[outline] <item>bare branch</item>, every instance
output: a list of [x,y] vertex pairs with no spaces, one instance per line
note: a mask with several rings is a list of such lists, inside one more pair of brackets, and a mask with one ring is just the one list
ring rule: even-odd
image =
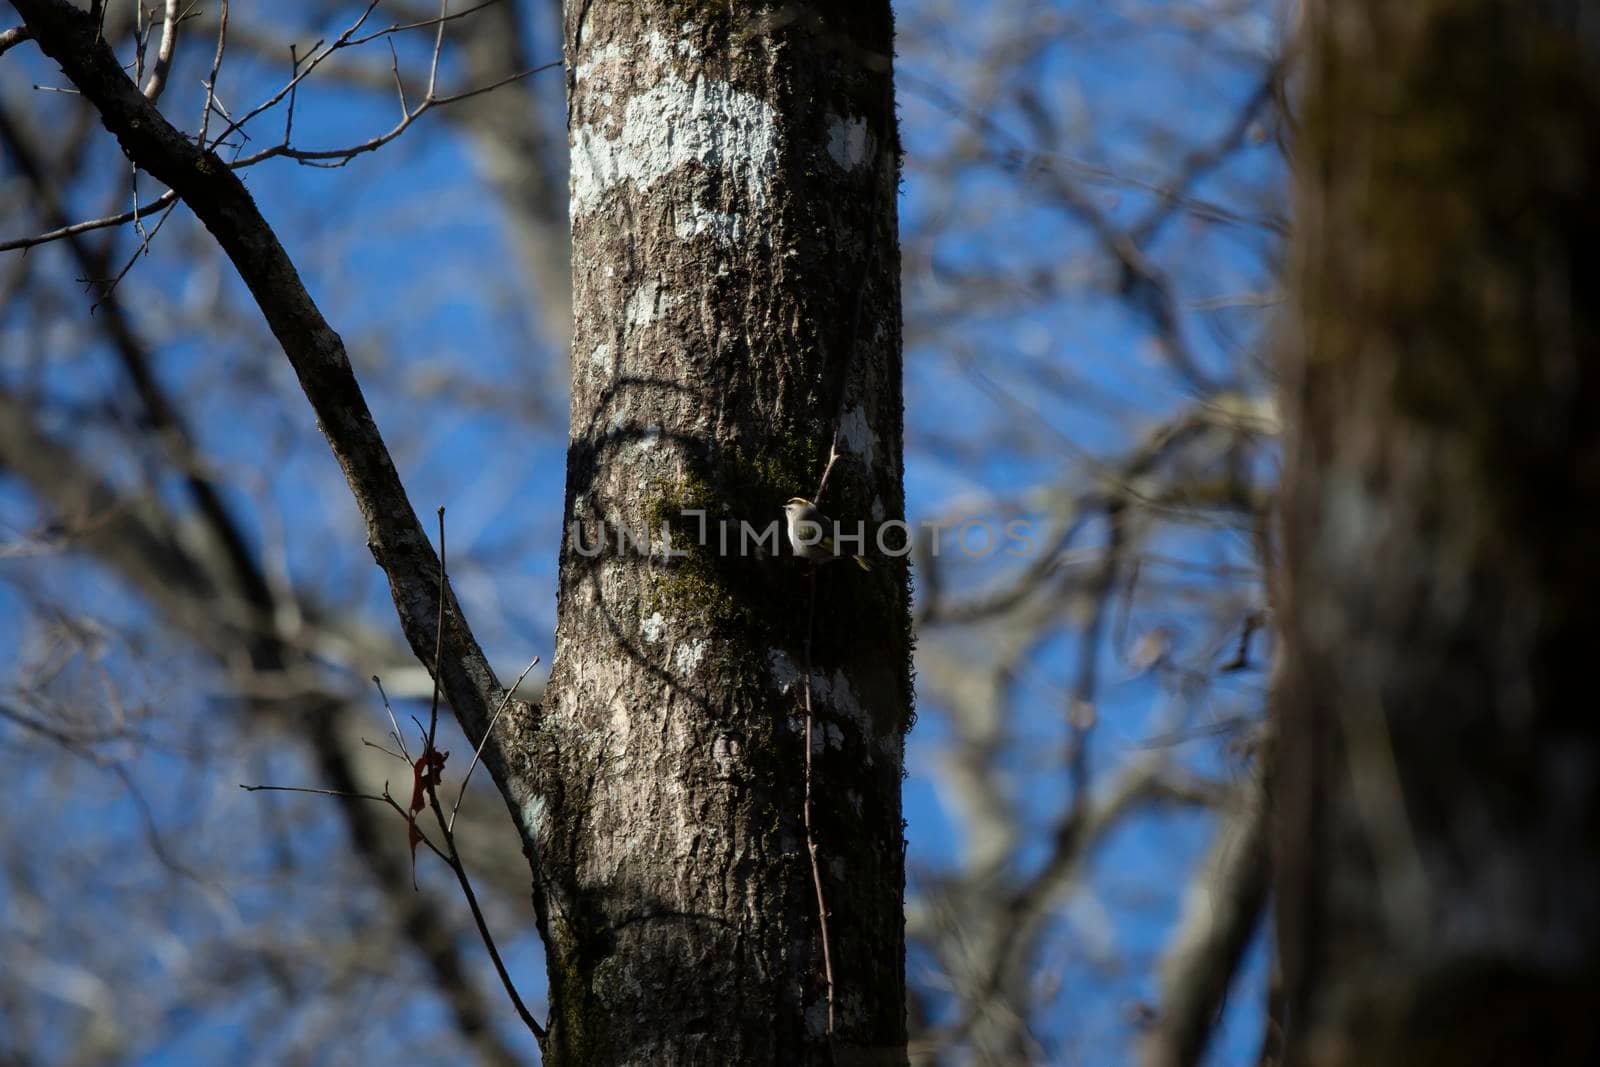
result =
[[177,194],[169,190],[158,197],[129,211],[59,227],[33,236],[0,242],[0,252],[25,249],[111,226],[123,225],[150,214],[177,201]]
[[440,13],[437,23],[434,46],[431,59],[425,101],[432,101],[436,95],[438,66],[443,45],[445,22],[449,0],[440,0]]
[[[395,140],[428,111],[476,97],[540,72],[561,67],[559,60],[516,73],[483,86],[446,96],[428,96],[412,110],[404,114],[397,124],[384,133],[356,145],[341,148],[316,150],[298,149],[285,142],[232,162],[229,166],[233,169],[243,169],[277,157],[287,158],[310,166],[341,167],[357,156],[372,152]],[[243,124],[242,120],[232,125],[236,129]]]
[[407,23],[396,23],[367,35],[351,38],[346,45],[352,47],[410,30],[442,27],[444,23],[461,19],[502,2],[504,0],[485,0],[482,2],[452,13],[441,13],[440,15]]
[[162,37],[159,47],[156,62],[152,67],[150,76],[143,89],[143,94],[152,104],[157,103],[166,85],[172,62],[176,41],[176,33],[178,21],[178,0],[165,0],[165,9],[162,27]]
[[100,283],[101,296],[91,308],[91,313],[111,295],[139,259],[148,254],[150,243],[164,225],[176,206],[176,202],[166,206],[154,227],[146,233],[141,225],[137,228],[141,236],[140,245],[116,274],[108,279],[92,279]]
[[335,41],[319,53],[320,41],[315,45],[302,67],[296,60],[297,69],[287,84],[267,100],[228,125],[216,138],[216,143],[225,140],[227,136],[247,123],[256,116],[269,110],[286,97],[294,93],[301,81],[309,75],[334,52],[346,46],[351,38],[365,22],[381,0],[370,0],[355,22],[345,29]]
[[813,561],[809,566],[808,611],[804,661],[805,674],[803,687],[805,722],[803,742],[805,747],[804,762],[803,824],[818,913],[819,936],[822,952],[827,1012],[826,1033],[831,1043],[835,1032],[835,985],[828,925],[828,912],[819,862],[819,847],[813,824],[813,807],[812,803],[814,719],[812,700],[812,642],[815,617],[817,564]]
[[21,27],[16,27],[0,32],[0,56],[18,44],[31,39],[31,34],[25,26]]
[[547,1034],[546,1027],[534,1018],[521,997],[503,961],[494,938],[488,926],[457,848],[453,831],[437,797],[436,776],[425,778],[428,802],[443,835],[448,855],[441,854],[452,871],[465,898],[477,929],[501,983],[519,1017],[542,1046]]
[[229,11],[229,0],[221,0],[217,44],[209,74],[205,80],[206,94],[199,131],[196,141],[203,146],[206,142],[210,116],[215,98],[215,86],[222,62],[226,43]]
[[[383,147],[400,136],[427,111],[474,98],[537,73],[561,67],[561,61],[553,61],[517,73],[480,87],[423,101],[415,110],[405,113],[395,127],[378,136],[356,145],[337,149],[308,150],[292,148],[288,140],[292,132],[295,94],[290,92],[286,117],[285,140],[277,145],[226,163],[212,155],[217,164],[233,170],[245,169],[274,158],[288,158],[309,166],[340,167],[356,157]],[[133,210],[56,228],[33,236],[0,241],[0,252],[30,248],[86,232],[128,223],[173,204],[179,195],[170,190],[150,202],[136,206]],[[242,119],[230,122],[230,127],[213,142],[214,147],[230,132],[238,132]],[[219,103],[212,93],[212,104]]]
[[[172,127],[129,81],[87,14],[62,0],[15,0],[14,4],[43,49],[94,104],[130,159],[176,192],[212,232],[244,280],[295,371],[362,514],[373,555],[386,572],[402,629],[418,658],[436,673],[470,740],[480,739],[503,692],[452,596],[444,606],[446,656],[435,657],[432,621],[441,611],[434,582],[440,564],[410,504],[339,338],[305,289],[292,262],[239,179],[219,158]],[[485,758],[513,811],[521,810],[520,789],[505,776],[499,751],[486,747]]]
[[[387,805],[409,822],[409,818],[404,810],[386,789],[383,794],[372,794],[334,789],[272,785],[253,785],[240,783],[240,789],[249,792],[286,792],[325,796],[350,800],[372,801]],[[442,860],[450,865],[451,858],[418,829],[416,838]]]
[[481,758],[483,749],[500,717],[509,705],[519,687],[528,674],[540,661],[540,656],[535,656],[519,675],[508,690],[490,722],[475,750],[473,759],[465,773],[450,813],[449,829],[453,832],[455,821],[471,777]]

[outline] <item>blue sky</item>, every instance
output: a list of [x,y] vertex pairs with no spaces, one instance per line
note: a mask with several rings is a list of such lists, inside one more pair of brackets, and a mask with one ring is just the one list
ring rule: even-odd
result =
[[[942,294],[937,269],[1024,278],[1029,271],[1083,272],[1087,280],[1046,301],[1021,295],[920,338],[906,352],[908,510],[913,520],[940,514],[956,498],[1023,491],[1080,469],[1082,452],[1111,456],[1189,397],[1149,350],[1145,326],[1093,282],[1095,248],[1075,221],[1019,192],[1016,176],[978,167],[939,187],[925,166],[962,134],[962,122],[917,87],[959,81],[986,38],[1001,36],[1017,20],[1083,14],[1086,28],[1028,60],[1040,96],[1064,124],[1060,158],[1157,179],[1182,152],[1153,143],[1156,125],[1202,145],[1229,122],[1258,72],[1248,61],[1219,62],[1181,33],[1139,32],[1086,4],[984,4],[942,22],[933,3],[897,5],[902,28],[900,101],[907,158],[900,210],[907,236],[938,230],[931,260],[907,264],[908,315],[935,304]],[[561,354],[548,352],[530,328],[514,255],[468,150],[439,118],[382,150],[331,172],[276,162],[249,171],[246,180],[361,368],[365,351],[382,351],[383,371],[365,376],[368,398],[420,513],[448,508],[454,582],[501,677],[513,677],[534,653],[550,657],[565,442],[564,420],[536,422],[490,407],[437,408],[419,419],[415,392],[397,384],[436,372],[483,383],[532,382],[559,414]],[[387,589],[364,549],[354,510],[286,368],[248,329],[219,350],[216,332],[173,330],[170,323],[211,306],[213,270],[192,265],[193,223],[176,217],[123,289],[146,335],[174,339],[160,351],[162,379],[195,401],[195,422],[260,546],[290,576],[392,628]],[[1107,842],[1093,861],[1088,892],[1068,902],[1051,940],[1067,977],[1038,1035],[1063,1063],[1124,1063],[1133,1001],[1154,996],[1151,962],[1164,948],[1185,878],[1208,844],[1212,822],[1189,812],[1143,816]],[[1075,634],[1063,628],[1032,651],[1009,759],[1025,812],[1042,823],[1059,805],[1064,782],[1036,753],[1065,741],[1060,702],[1076,652]],[[1202,228],[1176,221],[1152,251],[1192,298],[1271,289],[1276,238],[1247,228]],[[946,866],[960,836],[936,774],[945,729],[936,694],[920,693],[921,722],[908,741],[907,819],[913,870]],[[1110,647],[1103,650],[1094,764],[1105,769],[1136,748],[1173,695],[1154,675],[1135,675]],[[182,1025],[137,1063],[229,1062],[229,1046],[260,1039],[248,1022],[273,1009],[270,989]],[[393,123],[393,98],[308,90],[296,110],[297,142],[316,147],[365,139]],[[1232,997],[1210,1064],[1254,1063],[1265,980],[1260,946]],[[1187,312],[1188,333],[1209,368],[1232,368],[1264,335],[1260,316]],[[102,572],[74,564],[42,575],[48,588],[136,629],[143,609]],[[120,384],[105,355],[91,344],[46,365],[44,383],[56,399],[95,398]],[[86,785],[64,828],[133,835],[139,823],[120,787],[84,769]],[[1245,153],[1195,190],[1228,201],[1255,187],[1270,203],[1284,176],[1270,143]],[[1249,545],[1229,531],[1176,531],[1162,545],[1173,556],[1249,565]],[[25,603],[11,583],[0,581],[0,662],[13,667],[24,644]],[[226,85],[239,102],[261,96],[284,75],[242,53],[230,57]],[[1094,186],[1103,211],[1124,225],[1147,210],[1152,196],[1126,181]],[[369,1047],[388,1049],[437,1027],[439,1006],[426,1000]],[[1259,676],[1206,695],[1200,716],[1259,704]],[[159,747],[141,757],[137,777],[154,783],[180,776],[187,761]],[[534,997],[543,980],[534,939],[525,933],[507,946]],[[14,486],[0,483],[0,516],[14,529],[31,525],[33,508]],[[137,679],[152,672],[148,652],[114,645],[107,668]],[[976,376],[1025,402],[1040,429],[1016,442],[1017,408],[974,386]],[[1053,362],[1082,386],[1065,395],[1038,388],[1028,367]],[[1218,747],[1193,747],[1181,758],[1207,773],[1236,773]],[[254,899],[246,886],[230,902],[241,921],[274,913],[280,902]],[[1135,623],[1167,623],[1200,640],[1178,599]],[[294,843],[310,857],[329,847],[332,814]],[[1119,971],[1084,962],[1099,939],[1131,961]],[[998,107],[998,122],[1024,142],[1035,135],[1022,112]],[[150,794],[158,817],[177,814],[182,794],[157,788]],[[1242,30],[1241,53],[1270,46],[1271,21],[1263,16],[1254,41]],[[70,272],[58,249],[39,249],[40,270]],[[170,926],[200,938],[211,920],[187,915]],[[102,186],[72,204],[81,215],[100,213]],[[230,304],[248,307],[236,277],[221,273]],[[177,70],[192,83],[202,59],[193,51]],[[559,73],[548,72],[546,100],[558,110]],[[20,336],[25,322],[13,308],[1,322]],[[109,169],[120,157],[104,142],[97,148]],[[535,27],[538,59],[554,48]],[[99,902],[111,915],[120,898],[111,890]],[[970,571],[963,580],[992,581],[993,571]],[[973,447],[952,455],[949,434]]]

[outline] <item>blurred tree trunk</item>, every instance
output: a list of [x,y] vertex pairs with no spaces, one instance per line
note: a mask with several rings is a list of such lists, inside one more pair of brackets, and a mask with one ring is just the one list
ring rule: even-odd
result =
[[[868,1053],[879,1063],[904,1059],[903,865],[900,787],[910,696],[907,568],[877,553],[872,572],[829,566],[817,574],[813,686],[818,719],[814,794],[839,1025],[830,1053],[824,960],[802,814],[805,757],[802,700],[810,583],[807,567],[786,554],[740,552],[740,520],[764,531],[789,497],[814,494],[838,424],[843,445],[822,506],[848,526],[903,517],[900,333],[890,12],[887,0],[809,5],[649,4],[578,0],[567,3],[574,326],[571,421],[556,653],[535,751],[539,900],[555,1012],[547,1048],[550,1063],[819,1063]],[[617,540],[648,525],[655,551],[649,559]],[[662,551],[662,524],[670,528],[675,558]]]
[[1307,100],[1299,152],[1299,243],[1294,272],[1299,329],[1284,362],[1284,405],[1294,430],[1286,471],[1284,632],[1289,670],[1279,691],[1280,943],[1285,971],[1289,1062],[1335,1065],[1600,1063],[1600,723],[1591,704],[1600,609],[1600,58],[1598,5],[1516,0],[1319,0],[1307,10]]

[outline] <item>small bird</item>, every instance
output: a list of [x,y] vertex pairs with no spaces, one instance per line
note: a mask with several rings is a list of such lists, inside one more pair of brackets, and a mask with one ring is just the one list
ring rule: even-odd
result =
[[832,534],[835,525],[809,499],[792,496],[784,506],[788,539],[798,557],[818,563],[827,563],[842,558],[849,558],[864,571],[871,571],[871,564],[857,553],[842,557],[837,551]]

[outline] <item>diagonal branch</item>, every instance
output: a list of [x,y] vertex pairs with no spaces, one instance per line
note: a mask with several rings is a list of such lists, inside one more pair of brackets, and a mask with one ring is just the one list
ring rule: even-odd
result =
[[14,27],[0,32],[0,56],[16,45],[31,39],[31,33],[24,27]]
[[[213,234],[238,271],[294,369],[363,517],[371,552],[386,574],[403,632],[417,658],[435,672],[471,743],[481,740],[503,691],[447,587],[445,597],[443,654],[434,658],[435,616],[441,608],[435,582],[440,563],[412,507],[357,382],[342,343],[304,287],[297,270],[239,178],[212,152],[198,146],[168,122],[125,75],[108,45],[98,39],[94,18],[63,0],[11,0],[38,43],[96,109],[131,161],[174,190]],[[514,812],[521,810],[522,789],[512,783],[499,745],[486,746],[484,762]]]

